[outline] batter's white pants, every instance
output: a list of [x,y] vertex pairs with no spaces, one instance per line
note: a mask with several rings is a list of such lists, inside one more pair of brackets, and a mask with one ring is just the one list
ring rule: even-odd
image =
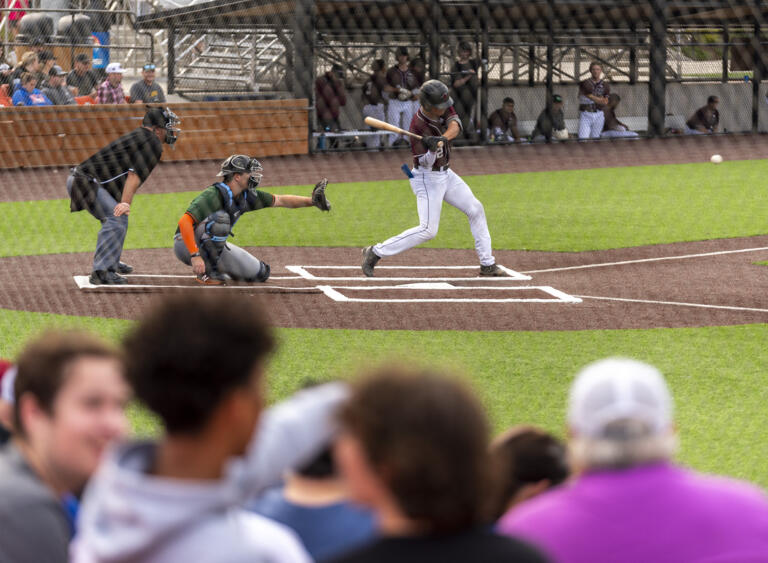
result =
[[[408,130],[414,114],[414,104],[410,101],[402,101],[395,99],[391,99],[388,106],[387,117],[388,122],[403,129]],[[390,144],[394,143],[399,138],[403,138],[403,136],[395,133],[390,133]]]
[[482,203],[476,198],[467,184],[453,170],[434,171],[415,169],[410,183],[417,200],[417,209],[420,221],[419,226],[409,229],[374,246],[374,253],[381,257],[392,256],[433,239],[437,235],[440,219],[442,205],[444,201],[466,214],[469,221],[471,231],[475,241],[475,248],[481,265],[491,265],[495,263],[491,247],[491,239]]
[[[364,118],[369,116],[382,121],[386,121],[384,106],[383,102],[375,105],[369,104],[364,105],[362,112]],[[381,139],[382,135],[372,135],[367,137],[366,142],[366,146],[370,148],[378,148],[381,144]]]
[[590,112],[581,110],[579,120],[579,128],[578,135],[579,139],[600,138],[603,129],[605,116],[602,111]]
[[640,137],[638,133],[634,131],[624,130],[607,130],[602,132],[601,136],[604,138],[635,138]]

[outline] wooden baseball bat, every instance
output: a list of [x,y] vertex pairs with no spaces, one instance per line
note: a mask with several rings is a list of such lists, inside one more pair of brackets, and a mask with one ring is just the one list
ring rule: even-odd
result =
[[[406,135],[418,139],[422,139],[422,136],[416,134],[381,120],[368,116],[364,120],[365,123],[371,127],[378,129],[386,130],[398,134]],[[438,146],[442,146],[442,140]]]

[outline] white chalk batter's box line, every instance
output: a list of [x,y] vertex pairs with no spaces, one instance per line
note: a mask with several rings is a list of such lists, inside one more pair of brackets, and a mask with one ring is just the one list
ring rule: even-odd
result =
[[[360,270],[360,266],[338,265],[288,265],[285,269],[308,280],[317,281],[421,281],[427,279],[431,281],[455,281],[478,280],[493,282],[516,281],[527,281],[532,279],[529,275],[522,274],[504,266],[496,264],[500,269],[505,272],[508,276],[494,277],[477,276],[473,277],[436,277],[432,278],[416,277],[378,277],[370,278],[360,275],[352,277],[335,277],[315,276],[307,270],[314,269],[337,270]],[[479,265],[465,266],[409,266],[385,265],[376,267],[376,271],[387,270],[479,270]]]
[[[340,286],[320,285],[316,287],[334,301],[341,302],[386,303],[582,303],[581,299],[567,294],[549,286],[511,286],[507,287],[487,286],[458,287],[447,283],[417,283],[397,286]],[[436,298],[357,298],[345,296],[341,290],[365,291],[382,290],[429,290],[464,291],[478,290],[506,292],[512,292],[522,290],[538,290],[551,296],[551,298],[456,298],[452,297]]]
[[[184,285],[170,284],[140,284],[100,285],[90,284],[89,276],[81,275],[74,275],[74,280],[79,289],[84,290],[93,290],[122,292],[134,290],[143,290],[150,289],[154,290],[171,289],[186,289],[195,288],[247,290],[274,290],[278,289],[284,291],[309,292],[318,292],[317,286],[305,287],[286,287],[280,286],[259,284],[237,285],[209,285],[196,283]],[[124,277],[138,278],[142,277],[151,278],[182,278],[188,280],[194,280],[191,276],[168,275],[156,274],[144,274],[140,275],[128,275]],[[300,279],[300,277],[284,277],[279,279]],[[272,280],[279,278],[270,278]]]

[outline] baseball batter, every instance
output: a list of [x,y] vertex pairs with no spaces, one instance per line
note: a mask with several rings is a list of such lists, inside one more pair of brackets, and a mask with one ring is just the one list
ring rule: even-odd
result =
[[454,108],[447,86],[437,80],[429,80],[423,84],[420,94],[420,107],[411,122],[410,131],[423,139],[410,138],[413,157],[413,168],[410,183],[417,200],[417,208],[420,224],[380,243],[363,249],[362,271],[368,277],[373,276],[376,264],[383,257],[395,255],[434,238],[438,231],[443,200],[467,215],[480,264],[480,276],[503,276],[507,275],[495,263],[491,247],[491,241],[483,206],[468,186],[450,167],[450,141],[461,133],[461,122]]
[[578,135],[579,139],[600,138],[604,127],[604,117],[603,109],[608,103],[608,96],[611,89],[602,77],[602,66],[598,62],[592,61],[589,68],[591,77],[579,83],[579,128]]
[[237,221],[244,213],[271,207],[297,208],[315,206],[324,211],[330,211],[330,204],[325,196],[326,179],[321,180],[315,187],[311,197],[291,195],[274,195],[257,189],[261,179],[263,169],[259,161],[246,155],[239,154],[228,157],[222,164],[218,175],[224,179],[208,187],[195,198],[179,221],[174,240],[174,252],[179,260],[191,266],[198,282],[207,285],[223,285],[229,280],[252,282],[265,282],[270,276],[270,266],[241,248],[227,241]]
[[110,285],[127,283],[126,278],[121,275],[132,272],[132,267],[120,261],[128,226],[128,219],[134,194],[151,173],[159,161],[163,150],[163,143],[172,145],[177,141],[179,120],[175,114],[167,108],[154,107],[148,110],[143,118],[142,126],[117,139],[72,169],[66,183],[66,188],[71,200],[70,208],[72,212],[86,210],[101,223],[93,263],[93,270],[88,281],[95,285],[105,284]]

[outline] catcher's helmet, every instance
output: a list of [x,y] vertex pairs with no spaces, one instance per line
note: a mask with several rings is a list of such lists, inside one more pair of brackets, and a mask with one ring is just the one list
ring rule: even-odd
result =
[[221,169],[217,176],[227,176],[233,174],[238,174],[249,173],[248,189],[255,189],[259,184],[262,176],[263,167],[257,159],[241,154],[236,154],[228,157],[221,165]]
[[453,105],[453,101],[449,94],[448,87],[440,81],[432,79],[425,82],[421,87],[419,100],[421,105],[426,108],[445,109]]
[[142,124],[149,127],[158,127],[166,129],[166,135],[164,141],[166,144],[173,145],[178,138],[178,134],[180,130],[178,126],[181,122],[177,115],[168,108],[147,106],[147,111],[143,119]]

